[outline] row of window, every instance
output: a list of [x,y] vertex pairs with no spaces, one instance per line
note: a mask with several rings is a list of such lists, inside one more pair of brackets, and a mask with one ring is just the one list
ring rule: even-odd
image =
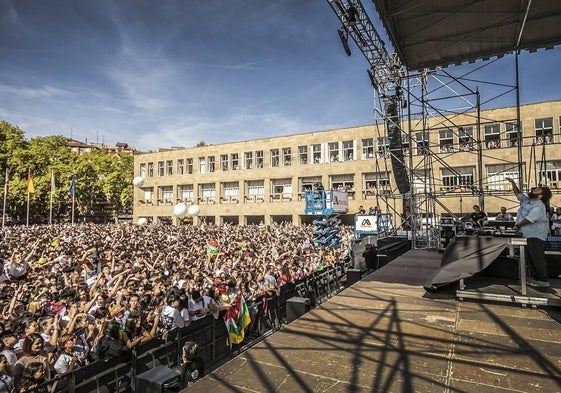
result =
[[[157,187],[157,198],[155,202],[154,187],[141,187],[145,197],[139,201],[143,203],[172,204],[181,201],[192,203],[217,203],[219,198],[221,202],[239,202],[241,198],[240,181],[220,182],[218,192],[216,183],[199,183],[196,190],[194,184],[178,185],[174,194],[174,187],[170,185]],[[414,172],[413,181],[414,191],[422,192],[426,191],[426,187],[434,187],[439,190],[473,190],[477,182],[475,165],[466,167],[446,168],[440,169],[440,178],[434,180],[434,185],[427,181],[427,173],[420,171]],[[268,195],[265,191],[265,180],[251,180],[243,182],[244,193],[243,198],[247,201],[265,201],[266,197],[273,201],[291,201],[294,196],[293,191],[293,182],[291,178],[270,180]],[[508,178],[519,179],[518,166],[510,164],[494,164],[485,166],[485,178],[483,186],[486,191],[499,190],[510,190],[510,184],[504,179]],[[362,199],[381,194],[387,194],[392,192],[392,186],[389,172],[362,173]],[[561,186],[561,161],[554,161],[548,163],[546,168],[536,168],[536,173],[540,174],[539,182],[547,183],[552,187]],[[351,199],[355,199],[355,174],[344,174],[329,176],[329,188],[340,191],[346,191]],[[323,181],[320,176],[298,178],[298,200],[303,200],[305,191],[312,190],[315,183]]]
[[[172,160],[158,161],[155,169],[154,162],[140,163],[140,176],[144,177],[165,176],[193,174],[197,164],[197,172],[201,174],[219,171],[225,172],[230,171],[260,169],[265,165],[264,150],[257,150],[240,153],[220,154],[217,161],[217,157],[213,155],[202,157],[198,157],[196,163],[194,158]],[[317,164],[328,162],[342,162],[355,160],[356,154],[355,140],[298,146],[296,153],[292,147],[273,148],[269,152],[269,166],[272,168],[293,166],[296,158],[298,165]],[[516,123],[506,121],[503,132],[500,124],[496,123],[482,125],[483,137],[482,144],[484,148],[491,149],[517,146],[519,140],[524,144],[528,144],[524,139],[522,133],[518,133]],[[470,151],[476,148],[473,125],[454,129],[435,130],[434,134],[438,136],[438,152],[447,153],[458,151]],[[360,151],[362,160],[365,160],[390,156],[390,145],[388,137],[361,139]],[[561,136],[553,133],[553,118],[535,119],[534,126],[535,133],[530,144],[547,144],[554,143]],[[425,155],[431,147],[429,133],[425,132],[419,132],[414,135],[415,141],[415,155]],[[409,154],[410,142],[408,135],[403,135],[401,145],[405,154]]]

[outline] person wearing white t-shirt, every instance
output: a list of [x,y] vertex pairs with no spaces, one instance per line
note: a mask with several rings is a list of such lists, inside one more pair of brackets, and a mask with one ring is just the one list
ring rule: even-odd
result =
[[189,317],[191,321],[196,321],[203,318],[208,315],[211,314],[212,310],[217,308],[216,302],[211,298],[207,296],[203,295],[197,290],[193,290],[191,293],[191,297],[188,301],[188,309]]

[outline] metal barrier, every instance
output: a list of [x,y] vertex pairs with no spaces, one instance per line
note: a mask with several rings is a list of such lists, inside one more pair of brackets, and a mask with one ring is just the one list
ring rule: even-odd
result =
[[[55,380],[57,384],[56,391],[64,393],[115,392],[134,392],[136,388],[136,376],[159,365],[164,365],[172,368],[180,364],[181,350],[186,341],[193,341],[199,344],[199,355],[205,364],[207,372],[218,367],[234,357],[242,350],[238,345],[228,346],[227,341],[228,334],[223,318],[215,319],[210,316],[193,322],[186,328],[178,329],[170,333],[166,341],[156,338],[137,346],[133,352],[132,362],[122,363],[118,358],[102,362],[95,362],[46,384],[51,386]],[[286,322],[286,301],[295,296],[309,298],[312,309],[340,291],[347,271],[351,264],[350,260],[333,267],[328,267],[296,282],[282,285],[279,296],[267,299],[266,313],[263,301],[258,302],[258,324],[262,337],[280,329]],[[40,391],[43,386],[40,386],[30,392]],[[247,347],[259,340],[259,338],[248,343]]]

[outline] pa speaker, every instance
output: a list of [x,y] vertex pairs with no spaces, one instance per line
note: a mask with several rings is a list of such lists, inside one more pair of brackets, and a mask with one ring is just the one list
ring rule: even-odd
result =
[[286,310],[287,322],[290,323],[295,320],[299,318],[309,311],[310,307],[310,299],[301,297],[293,297],[288,299],[286,303]]
[[350,286],[361,280],[361,275],[362,273],[360,269],[348,269],[347,272],[347,286]]
[[163,365],[161,365],[136,376],[136,386],[135,393],[156,393],[177,392],[181,389],[180,382],[180,376],[178,372]]

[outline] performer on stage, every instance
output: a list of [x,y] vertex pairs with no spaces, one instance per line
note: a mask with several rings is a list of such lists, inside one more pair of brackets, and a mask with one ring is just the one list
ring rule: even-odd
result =
[[487,216],[485,212],[481,211],[480,207],[478,205],[474,205],[473,208],[474,211],[470,214],[470,220],[472,223],[474,228],[482,228],[487,220]]
[[496,216],[495,220],[498,221],[514,221],[514,219],[510,213],[507,213],[506,208],[506,207],[501,207],[500,213]]
[[517,218],[516,225],[512,228],[520,231],[527,240],[526,253],[524,253],[534,279],[528,279],[528,285],[535,287],[550,287],[544,250],[549,230],[549,218],[546,209],[552,194],[548,187],[536,187],[531,189],[528,195],[523,195],[514,180],[510,178],[505,179],[511,183],[513,191],[520,202],[520,207],[517,213]]

